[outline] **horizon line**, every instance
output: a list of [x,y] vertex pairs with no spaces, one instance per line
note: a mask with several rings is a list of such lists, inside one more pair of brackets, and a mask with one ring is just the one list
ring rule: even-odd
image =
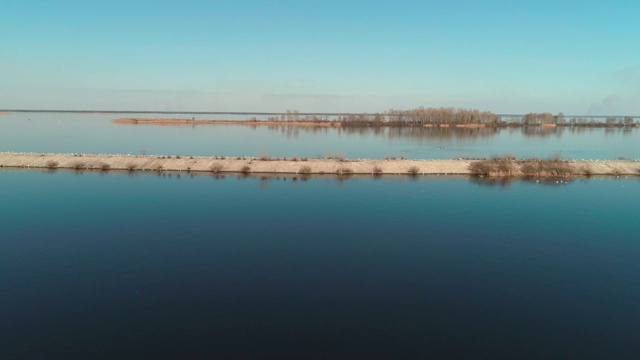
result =
[[[99,113],[112,114],[169,114],[208,115],[208,114],[215,115],[286,115],[293,113],[281,112],[262,112],[258,111],[252,112],[216,111],[164,111],[142,110],[67,110],[37,109],[0,109],[0,112],[21,113],[86,113],[95,114]],[[303,115],[325,115],[329,116],[348,115],[369,115],[378,113],[383,114],[379,112],[298,112],[292,114]],[[565,117],[582,117],[587,118],[610,117],[623,117],[640,118],[640,115],[592,115],[564,114]],[[526,115],[526,113],[520,114],[494,114],[503,117],[520,117]]]

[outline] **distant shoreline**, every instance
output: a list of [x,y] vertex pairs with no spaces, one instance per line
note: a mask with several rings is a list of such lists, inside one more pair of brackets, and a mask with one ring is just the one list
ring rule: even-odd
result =
[[640,123],[623,124],[621,123],[577,123],[573,124],[537,123],[530,124],[509,122],[489,123],[431,123],[387,121],[381,121],[377,122],[373,121],[345,120],[298,120],[294,121],[268,120],[206,120],[184,119],[152,118],[118,118],[110,121],[115,124],[134,125],[181,126],[214,125],[271,126],[310,127],[329,127],[333,128],[358,127],[395,127],[464,128],[496,128],[519,127],[538,127],[545,128],[568,127],[613,128],[636,128],[640,127]]
[[182,119],[153,119],[131,118],[119,118],[111,120],[112,123],[121,124],[146,125],[228,125],[262,126],[289,126],[312,127],[341,127],[341,124],[337,122],[317,122],[295,121],[290,122],[280,121],[268,121],[246,120],[204,120]]
[[597,175],[640,175],[640,160],[599,160],[595,161],[559,160],[519,160],[508,158],[481,160],[407,160],[385,159],[345,159],[341,158],[325,159],[292,158],[278,159],[264,157],[180,156],[124,155],[81,154],[56,154],[0,152],[0,167],[11,168],[24,168],[90,170],[105,171],[113,170],[128,171],[165,171],[217,173],[274,174],[297,174],[303,176],[314,174],[345,176],[356,174],[376,176],[385,174],[424,175],[465,175],[485,177],[575,177]]

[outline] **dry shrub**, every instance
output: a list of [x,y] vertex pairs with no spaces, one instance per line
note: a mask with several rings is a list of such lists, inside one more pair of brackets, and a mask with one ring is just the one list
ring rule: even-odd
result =
[[244,166],[240,169],[240,171],[241,173],[246,174],[250,173],[251,170],[250,166],[246,165]]
[[576,169],[567,161],[561,159],[557,154],[549,160],[542,160],[538,162],[540,169],[539,176],[558,177],[567,177],[577,175]]
[[413,166],[408,169],[408,174],[412,176],[417,176],[419,173],[419,168],[417,166]]
[[469,165],[469,169],[472,175],[481,177],[488,176],[492,173],[493,169],[492,164],[491,166],[490,160],[483,160],[481,161],[473,162]]
[[223,169],[223,165],[218,163],[214,163],[216,164],[211,165],[209,169],[210,169],[211,172],[215,173],[219,173]]
[[339,153],[331,154],[331,153],[325,158],[330,159],[334,159],[337,161],[341,162],[345,162],[346,161],[346,157],[345,153],[341,152],[337,152]]
[[512,161],[516,160],[516,159],[515,155],[511,154],[505,154],[507,155],[499,156],[493,156],[492,155],[491,160],[498,161]]
[[54,169],[58,166],[58,162],[57,162],[53,160],[50,160],[46,162],[46,167],[50,169]]
[[372,169],[372,173],[374,176],[378,176],[382,175],[382,169],[378,166],[374,166],[373,171]]
[[71,168],[75,170],[80,170],[85,168],[85,163],[81,162],[73,162],[75,163],[71,164]]
[[111,169],[111,166],[110,165],[105,163],[101,163],[99,166],[99,168],[103,171],[107,171]]
[[530,161],[523,163],[520,167],[521,172],[522,172],[524,177],[530,177],[539,176],[541,171],[540,161]]
[[133,163],[129,163],[126,165],[126,169],[129,171],[133,171],[137,169],[137,165]]
[[[540,161],[528,161],[521,164],[520,169],[523,174],[523,176],[528,177],[540,176],[545,177],[566,177],[579,174],[578,173],[575,168],[566,161],[558,160],[544,160]],[[582,170],[582,174],[589,176],[591,175],[591,170],[588,168]]]
[[348,168],[338,168],[336,172],[337,175],[342,177],[343,176],[350,176],[352,173],[353,175],[353,170],[352,170]]
[[299,169],[299,173],[305,175],[307,175],[311,173],[311,168],[312,167],[304,165],[306,166],[303,166]]
[[500,176],[507,177],[514,176],[515,172],[515,162],[514,158],[507,156],[503,157],[494,157],[489,160],[484,160],[472,162],[469,166],[469,170],[473,176]]
[[269,155],[267,151],[263,149],[259,151],[259,159],[257,160],[264,161],[269,161]]
[[477,161],[470,164],[469,169],[473,176],[486,176],[509,177],[520,176],[525,177],[566,177],[575,176],[581,174],[590,174],[590,169],[579,172],[567,161],[556,156],[548,160],[531,159],[518,161],[512,156],[504,156],[502,157],[494,157],[489,160]]
[[513,176],[515,171],[515,158],[506,156],[501,158],[497,158],[490,160],[493,164],[494,172],[501,176]]

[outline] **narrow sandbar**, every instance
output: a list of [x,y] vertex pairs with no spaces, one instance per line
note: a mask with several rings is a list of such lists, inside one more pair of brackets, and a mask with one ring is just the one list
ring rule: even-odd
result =
[[[243,157],[187,156],[118,155],[86,154],[54,154],[0,152],[0,167],[15,168],[45,168],[54,169],[59,168],[78,169],[141,171],[170,171],[227,172],[289,174],[333,174],[338,175],[361,174],[377,175],[386,174],[434,175],[474,175],[469,166],[482,160],[396,160],[374,159],[316,159],[296,158],[278,159]],[[584,173],[590,175],[640,175],[640,160],[597,160],[593,161],[577,160],[565,160],[564,164],[575,169],[574,175],[579,176]],[[518,177],[520,167],[532,161],[515,161],[513,177]]]
[[341,127],[341,123],[337,122],[288,121],[280,121],[236,120],[204,120],[182,119],[165,119],[127,118],[119,118],[110,121],[113,123],[120,124],[143,125],[234,125],[257,126],[285,126],[308,127]]

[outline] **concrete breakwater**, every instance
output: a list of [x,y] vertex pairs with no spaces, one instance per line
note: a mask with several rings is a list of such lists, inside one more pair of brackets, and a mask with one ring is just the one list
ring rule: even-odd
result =
[[[491,160],[469,160],[465,159],[447,160],[345,159],[322,159],[288,158],[284,159],[241,157],[129,155],[77,154],[31,153],[0,152],[0,167],[15,168],[26,168],[90,170],[107,171],[111,170],[132,171],[177,171],[222,173],[226,172],[247,173],[272,173],[309,175],[314,174],[334,174],[338,176],[346,176],[352,174],[363,174],[378,175],[387,174],[432,175],[436,174],[511,177],[537,176],[541,177],[564,176],[619,175],[640,175],[640,160],[553,160],[554,167],[544,167],[545,161],[529,160],[503,159],[494,164]],[[502,169],[509,165],[509,172],[493,171],[491,169]],[[562,165],[559,173],[552,170],[558,164]],[[545,168],[537,173],[533,172],[537,167]],[[486,161],[494,165],[485,168]],[[478,168],[485,169],[478,173]]]

